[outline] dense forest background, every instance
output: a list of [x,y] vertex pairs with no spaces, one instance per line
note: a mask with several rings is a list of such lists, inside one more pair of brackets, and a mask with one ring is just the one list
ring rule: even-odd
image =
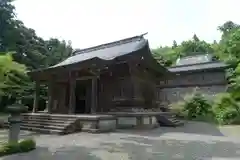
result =
[[[32,96],[34,91],[33,87],[33,83],[26,74],[26,71],[30,71],[34,69],[38,69],[47,67],[57,63],[70,55],[73,49],[70,42],[62,41],[58,39],[51,39],[45,40],[38,36],[33,29],[26,27],[23,22],[16,17],[15,8],[12,3],[13,0],[1,0],[0,3],[0,95],[0,105],[5,106],[10,103],[11,103],[17,99],[21,99],[27,105],[31,106],[32,102]],[[203,54],[208,53],[214,54],[217,59],[225,61],[228,63],[238,64],[240,57],[240,26],[232,21],[228,21],[220,26],[216,26],[216,28],[222,35],[220,41],[214,40],[212,43],[208,43],[198,38],[196,34],[190,39],[178,44],[174,40],[172,46],[162,46],[158,48],[152,49],[153,55],[158,61],[158,62],[167,67],[173,65],[176,60],[179,56],[190,55],[194,53],[199,53]],[[42,103],[46,97],[45,87],[42,87],[41,94]],[[230,75],[236,74],[234,72]]]

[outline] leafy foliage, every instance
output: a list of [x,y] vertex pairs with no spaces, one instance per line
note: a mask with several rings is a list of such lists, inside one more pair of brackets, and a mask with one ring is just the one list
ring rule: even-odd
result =
[[182,111],[185,112],[186,115],[188,119],[196,119],[204,116],[208,116],[211,112],[211,105],[209,101],[199,92],[195,90],[192,95],[186,95],[188,96],[184,97],[184,100],[181,105],[182,105],[183,109]]
[[34,140],[30,139],[25,139],[27,140],[24,140],[18,143],[7,143],[2,145],[0,149],[0,156],[4,156],[12,154],[24,152],[28,152],[35,149],[36,147],[36,142]]
[[204,41],[202,41],[198,38],[196,34],[194,34],[193,38],[190,40],[184,41],[179,45],[177,45],[176,41],[173,42],[173,46],[171,47],[168,46],[156,48],[158,49],[152,49],[153,55],[158,61],[161,64],[168,67],[169,66],[174,65],[176,60],[180,57],[183,56],[189,56],[197,54],[199,54],[214,53],[214,47],[217,48],[216,45],[214,46]]
[[237,122],[240,116],[240,111],[239,104],[233,99],[231,94],[229,93],[221,93],[223,94],[218,94],[215,100],[213,107],[213,113],[214,111],[216,121],[220,124],[231,124]]
[[25,65],[23,65],[13,61],[12,56],[9,54],[5,54],[7,55],[0,55],[0,93],[5,94],[9,94],[9,96],[16,94],[21,94],[23,91],[23,87],[28,85],[29,84],[25,83],[27,81],[22,81],[22,79],[27,79],[26,69]]
[[[56,39],[43,40],[41,37],[37,36],[34,30],[25,26],[23,22],[17,19],[15,15],[15,8],[12,3],[13,0],[0,0],[0,56],[7,55],[6,57],[1,57],[0,63],[1,66],[5,66],[4,73],[0,73],[1,74],[0,81],[0,90],[2,93],[0,97],[0,106],[4,106],[14,102],[18,98],[23,99],[26,103],[30,104],[33,97],[32,97],[34,90],[33,84],[30,79],[26,74],[26,70],[32,71],[31,70],[43,68],[53,65],[64,59],[70,55],[72,51],[71,42],[67,42]],[[46,98],[46,88],[42,87],[40,96],[42,100]],[[13,52],[10,57],[8,54],[9,52]],[[19,71],[21,70],[25,70],[24,72]],[[5,59],[7,60],[5,63]]]
[[36,142],[32,139],[25,139],[27,140],[20,141],[19,144],[20,150],[23,152],[27,152],[32,150],[36,148]]

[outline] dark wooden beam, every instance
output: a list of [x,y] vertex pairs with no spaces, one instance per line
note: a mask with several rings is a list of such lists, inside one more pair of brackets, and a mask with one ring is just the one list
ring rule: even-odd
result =
[[36,113],[38,109],[39,99],[39,93],[40,85],[38,81],[35,82],[35,87],[34,98],[33,111],[31,112]]
[[52,112],[53,102],[53,98],[54,94],[53,96],[54,92],[53,91],[54,87],[53,89],[54,85],[54,84],[52,80],[48,83],[48,99],[47,108],[47,112],[50,113]]
[[70,87],[69,92],[69,112],[70,114],[74,113],[76,106],[76,97],[75,92],[76,84],[76,80],[74,76],[73,76],[71,72],[69,74],[69,89]]
[[92,89],[91,102],[92,102],[91,105],[91,113],[96,113],[97,109],[97,77],[96,77],[92,79]]

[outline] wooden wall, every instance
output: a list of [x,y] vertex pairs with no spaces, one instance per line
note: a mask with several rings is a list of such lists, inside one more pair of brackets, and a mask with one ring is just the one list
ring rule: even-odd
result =
[[163,106],[167,107],[169,104],[177,102],[183,100],[183,99],[187,94],[191,94],[196,88],[202,93],[208,96],[209,97],[216,95],[218,93],[224,92],[226,91],[227,83],[224,70],[220,71],[198,72],[193,73],[189,73],[179,74],[175,76],[173,76],[167,79],[163,79],[158,82],[158,84],[156,88],[156,95],[157,99],[159,102],[160,106]]

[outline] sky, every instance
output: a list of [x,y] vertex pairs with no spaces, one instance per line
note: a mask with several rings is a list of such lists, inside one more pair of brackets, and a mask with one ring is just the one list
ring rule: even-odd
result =
[[217,30],[218,26],[229,20],[240,24],[240,17],[239,0],[16,0],[14,4],[16,8],[17,17],[24,22],[27,27],[32,28],[36,31],[37,35],[47,39],[52,37],[71,41],[74,48],[85,48],[137,35],[148,32],[146,37],[149,41],[151,49],[159,46],[172,45],[173,39],[179,43],[192,38],[193,34],[197,34],[198,37],[208,42],[213,42],[214,39],[219,40],[221,34]]

